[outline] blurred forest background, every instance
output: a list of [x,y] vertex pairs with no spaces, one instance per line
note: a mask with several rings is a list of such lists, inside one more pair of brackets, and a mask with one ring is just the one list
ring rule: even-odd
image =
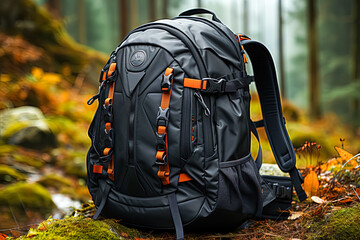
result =
[[[99,74],[111,52],[131,30],[145,23],[159,19],[175,17],[182,11],[195,7],[202,7],[214,11],[220,20],[235,33],[242,33],[264,43],[272,53],[277,69],[287,127],[297,153],[300,168],[323,163],[338,154],[333,147],[338,146],[353,154],[360,153],[360,1],[355,0],[194,0],[37,0],[0,0],[0,231],[15,236],[33,224],[38,223],[51,214],[60,218],[71,213],[71,207],[77,207],[89,200],[86,184],[85,156],[91,142],[86,133],[96,108],[95,104],[88,106],[85,101],[97,92]],[[265,162],[274,162],[264,131],[260,131],[264,147]],[[262,116],[254,88],[252,114],[256,120]]]

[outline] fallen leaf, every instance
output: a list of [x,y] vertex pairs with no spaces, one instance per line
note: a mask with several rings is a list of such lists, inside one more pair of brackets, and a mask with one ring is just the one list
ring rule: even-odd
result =
[[353,157],[353,154],[350,153],[343,149],[336,146],[334,147],[336,151],[337,151],[339,155],[342,159],[342,160],[346,161]]
[[127,236],[129,235],[125,232],[121,232],[120,235],[125,238],[129,237]]
[[353,199],[349,198],[346,198],[339,201],[341,203],[346,203],[353,202]]
[[2,233],[0,233],[0,240],[5,240],[8,236]]
[[309,171],[311,172],[305,177],[304,182],[304,190],[308,196],[312,196],[316,195],[319,188],[319,182],[317,174],[313,171]]
[[311,199],[313,201],[316,203],[321,204],[325,203],[325,200],[322,199],[316,196],[312,196]]
[[304,213],[305,212],[292,212],[292,213],[289,217],[288,219],[291,220],[295,220],[302,216]]

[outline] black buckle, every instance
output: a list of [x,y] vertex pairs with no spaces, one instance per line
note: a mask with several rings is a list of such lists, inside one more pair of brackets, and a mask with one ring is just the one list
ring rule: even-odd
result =
[[207,78],[203,78],[202,80],[202,84],[205,80],[207,81],[207,85],[205,91],[201,85],[201,90],[208,93],[217,93],[224,92],[225,90],[225,86],[226,82],[225,79],[221,79]]
[[157,126],[166,126],[167,128],[168,124],[169,108],[164,109],[163,110],[160,106],[158,111],[156,120]]
[[161,135],[156,132],[156,150],[159,151],[166,151],[166,132],[165,134],[161,134]]
[[166,76],[165,73],[163,76],[162,74],[162,78],[161,87],[162,91],[169,91],[171,88],[171,81],[173,78],[173,73],[170,73],[170,74]]
[[282,186],[277,183],[272,183],[271,186],[277,198],[286,199],[292,199],[292,188],[290,187]]
[[104,141],[104,146],[107,148],[111,148],[112,150],[113,146],[114,132],[112,128],[108,131],[107,132],[105,128],[106,138]]

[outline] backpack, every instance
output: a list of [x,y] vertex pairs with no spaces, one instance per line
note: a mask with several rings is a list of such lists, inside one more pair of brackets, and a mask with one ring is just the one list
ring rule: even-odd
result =
[[[161,20],[143,25],[130,32],[120,45],[115,49],[101,72],[99,92],[87,102],[91,105],[97,98],[99,104],[88,133],[92,143],[87,156],[87,184],[97,209],[94,219],[101,215],[110,218],[121,219],[124,224],[136,227],[156,229],[176,229],[177,239],[183,239],[183,226],[191,229],[236,228],[252,217],[268,217],[279,218],[282,211],[291,205],[293,185],[301,202],[307,197],[301,186],[302,178],[295,166],[296,160],[294,150],[285,127],[274,65],[271,55],[265,46],[243,35],[235,35],[210,11],[198,8],[183,12],[177,18]],[[281,170],[290,174],[290,178],[284,177],[260,176],[259,171],[262,164],[261,146],[255,161],[250,153],[251,132],[258,138],[257,127],[264,127],[276,160]],[[255,82],[261,104],[263,120],[252,122],[249,115],[250,105],[249,83]],[[244,51],[251,59],[254,76],[249,76],[246,71],[247,58]],[[211,20],[190,15],[205,13],[213,15]]]

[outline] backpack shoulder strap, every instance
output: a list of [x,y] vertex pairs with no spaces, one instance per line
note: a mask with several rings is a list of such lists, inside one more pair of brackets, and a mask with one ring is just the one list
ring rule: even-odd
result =
[[263,123],[275,158],[281,170],[289,173],[300,201],[304,201],[307,197],[301,186],[303,180],[301,175],[295,166],[296,160],[294,149],[285,126],[282,110],[276,74],[273,60],[270,53],[266,47],[259,42],[251,40],[243,40],[241,43],[250,58],[252,64],[256,86],[259,96],[263,117]]

